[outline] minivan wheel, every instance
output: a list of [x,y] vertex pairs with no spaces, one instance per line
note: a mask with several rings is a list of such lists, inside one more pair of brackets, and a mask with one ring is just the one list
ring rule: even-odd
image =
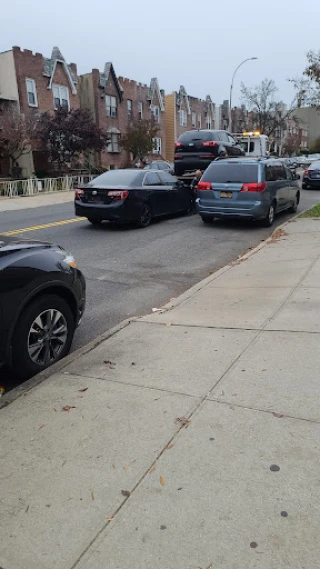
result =
[[152,218],[152,212],[150,206],[147,204],[145,204],[142,210],[139,218],[137,222],[138,227],[143,228],[145,228],[149,226],[151,222]]
[[75,329],[74,316],[67,302],[62,298],[58,296],[50,294],[43,294],[43,296],[37,298],[23,311],[19,318],[19,322],[15,331],[12,342],[12,353],[13,369],[15,373],[19,378],[26,379],[50,366],[67,355],[70,349]]
[[292,205],[289,209],[288,211],[292,213],[296,213],[298,208],[299,202],[299,195],[298,193],[295,197],[295,199]]
[[276,204],[272,203],[269,208],[268,214],[267,216],[263,221],[263,225],[267,227],[271,227],[273,225],[275,217],[275,205]]

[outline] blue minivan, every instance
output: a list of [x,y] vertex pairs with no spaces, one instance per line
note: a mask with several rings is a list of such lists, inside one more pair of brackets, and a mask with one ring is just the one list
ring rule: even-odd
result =
[[209,223],[215,218],[241,218],[250,220],[262,220],[264,225],[269,226],[273,224],[276,213],[286,210],[296,213],[300,199],[299,176],[290,170],[281,160],[258,158],[241,158],[237,159],[225,159],[212,162],[203,175],[197,187],[196,207],[198,212],[205,223]]

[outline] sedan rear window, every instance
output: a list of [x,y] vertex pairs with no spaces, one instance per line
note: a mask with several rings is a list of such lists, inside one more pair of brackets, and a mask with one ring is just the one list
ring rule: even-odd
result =
[[187,144],[193,141],[207,141],[215,139],[212,132],[202,131],[198,131],[194,130],[196,131],[189,131],[184,133],[179,137],[178,141],[184,144]]
[[235,183],[239,182],[245,183],[258,182],[258,164],[250,164],[236,163],[224,162],[220,162],[212,163],[205,172],[202,178],[202,181],[221,183]]
[[125,170],[118,169],[120,170],[111,170],[102,174],[90,182],[89,181],[88,187],[94,188],[104,186],[120,186],[118,185],[132,186],[138,183],[140,184],[142,176],[142,172],[139,172],[139,170]]

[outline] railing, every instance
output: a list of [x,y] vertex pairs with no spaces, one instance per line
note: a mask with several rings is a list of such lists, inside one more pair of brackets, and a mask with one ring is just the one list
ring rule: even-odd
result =
[[62,178],[50,178],[40,179],[32,178],[23,180],[7,181],[0,182],[0,197],[9,198],[24,196],[32,196],[37,194],[58,192],[61,191],[71,191],[80,186],[84,185],[94,178],[95,176],[87,174],[89,175],[70,176],[66,176]]

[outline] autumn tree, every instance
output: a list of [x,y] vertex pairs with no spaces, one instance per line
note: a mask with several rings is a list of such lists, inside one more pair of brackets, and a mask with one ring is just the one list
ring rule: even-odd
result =
[[8,160],[10,165],[10,173],[13,174],[16,169],[16,165],[20,157],[31,152],[31,141],[33,134],[35,124],[32,119],[26,119],[25,116],[20,113],[16,105],[10,104],[8,105],[2,105],[0,111],[0,157],[5,160]]
[[287,120],[292,117],[295,108],[297,107],[295,99],[288,110],[282,101],[277,101],[275,98],[278,89],[274,81],[270,79],[265,79],[258,85],[254,87],[246,87],[243,83],[241,86],[241,94],[249,109],[252,119],[251,119],[257,129],[262,133],[270,137],[277,132],[286,130],[287,124]]
[[301,142],[299,134],[297,134],[289,133],[287,136],[285,141],[283,145],[283,149],[286,154],[290,157],[299,153],[300,149],[300,144]]
[[150,120],[146,119],[144,120],[134,121],[130,123],[126,132],[120,139],[120,146],[129,153],[131,153],[134,161],[138,158],[141,160],[150,152],[154,151],[154,139],[159,131],[159,125],[152,119]]
[[105,148],[109,141],[109,136],[96,126],[92,118],[90,111],[85,109],[76,109],[69,111],[63,108],[59,108],[53,115],[47,112],[42,114],[39,119],[36,130],[36,136],[40,143],[41,149],[47,153],[50,161],[57,163],[59,174],[61,176],[66,164],[70,164],[74,159],[78,159],[84,152],[100,152]]

